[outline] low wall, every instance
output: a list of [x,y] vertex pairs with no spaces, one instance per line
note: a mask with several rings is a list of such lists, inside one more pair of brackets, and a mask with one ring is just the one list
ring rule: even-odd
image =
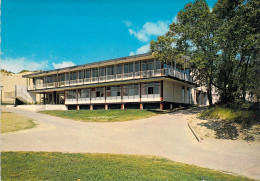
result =
[[15,108],[30,110],[33,111],[37,111],[52,110],[68,110],[66,106],[64,105],[19,105]]

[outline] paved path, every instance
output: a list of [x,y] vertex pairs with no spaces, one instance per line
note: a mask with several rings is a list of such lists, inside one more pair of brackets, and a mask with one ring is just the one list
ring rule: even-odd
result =
[[124,122],[110,123],[86,123],[65,119],[13,108],[2,107],[3,111],[12,111],[34,119],[38,121],[39,126],[30,130],[20,131],[1,135],[2,143],[2,151],[48,151],[71,152],[115,153],[126,154],[130,154],[153,155],[165,157],[172,160],[184,163],[197,165],[199,166],[236,173],[260,180],[260,148],[259,144],[249,144],[245,142],[235,141],[209,140],[198,143],[187,126],[187,120],[194,110],[186,111],[181,111],[174,114],[168,114],[140,120]]

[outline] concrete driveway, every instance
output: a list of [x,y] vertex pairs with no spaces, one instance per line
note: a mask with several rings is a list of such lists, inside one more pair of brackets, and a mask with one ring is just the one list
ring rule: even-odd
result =
[[168,114],[140,120],[124,122],[110,123],[87,123],[70,120],[18,109],[3,107],[2,105],[2,110],[17,113],[37,120],[39,125],[35,128],[1,135],[2,144],[1,147],[2,151],[47,151],[70,152],[114,153],[127,154],[155,155],[165,157],[172,160],[184,163],[235,173],[247,176],[251,178],[260,179],[260,147],[259,143],[248,144],[248,142],[223,140],[206,140],[199,143],[192,134],[187,125],[187,121],[192,115],[196,113],[196,110],[180,111],[174,114]]

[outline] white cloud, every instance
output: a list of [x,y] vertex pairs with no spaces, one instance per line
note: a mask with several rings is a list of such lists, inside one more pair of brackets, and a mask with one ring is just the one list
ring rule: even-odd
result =
[[57,63],[52,63],[53,67],[56,69],[68,67],[72,66],[76,66],[75,65],[73,62],[65,61],[61,62],[63,63],[59,63],[55,64]]
[[139,48],[134,52],[129,52],[131,53],[128,55],[132,56],[130,55],[134,55],[138,54],[136,55],[146,53],[150,50],[150,44],[146,44],[148,45],[145,45]]
[[151,22],[146,22],[143,26],[141,30],[137,31],[133,30],[134,29],[129,29],[129,33],[132,35],[133,35],[139,40],[143,42],[146,42],[150,40],[151,36],[156,35],[154,36],[159,36],[165,34],[168,30],[168,26],[169,22],[167,21],[159,21],[155,23]]
[[128,27],[132,26],[132,22],[127,20],[124,20],[123,23],[124,23],[126,27]]
[[35,71],[36,70],[43,70],[47,68],[48,68],[48,61],[35,61],[25,57],[16,58],[6,57],[1,59],[0,68],[9,71],[16,73],[18,73],[23,70]]
[[134,52],[130,52],[129,55],[131,56],[136,54]]

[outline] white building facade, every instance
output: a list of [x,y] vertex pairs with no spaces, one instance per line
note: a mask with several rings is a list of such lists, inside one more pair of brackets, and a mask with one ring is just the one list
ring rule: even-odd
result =
[[150,53],[114,59],[92,63],[65,68],[39,72],[22,76],[27,78],[27,84],[28,92],[42,95],[41,96],[40,104],[65,104],[70,109],[97,109],[101,108],[106,109],[119,108],[123,109],[128,108],[152,108],[165,109],[183,105],[196,104],[204,102],[198,102],[198,91],[196,91],[196,85],[193,81],[188,68],[174,62],[170,65],[164,64],[157,60]]

